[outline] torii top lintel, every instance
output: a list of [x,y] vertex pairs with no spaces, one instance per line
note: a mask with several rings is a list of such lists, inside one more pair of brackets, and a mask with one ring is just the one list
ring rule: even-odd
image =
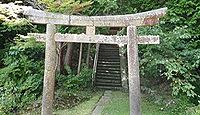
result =
[[117,27],[138,26],[153,25],[159,23],[159,18],[165,15],[166,13],[167,8],[162,8],[145,12],[133,14],[122,15],[102,16],[85,16],[67,15],[61,14],[48,12],[34,9],[31,7],[24,6],[20,6],[14,5],[14,7],[16,7],[20,9],[22,13],[30,19],[32,23],[45,24],[65,25],[74,26],[94,26],[98,27],[102,26]]
[[118,27],[135,26],[153,25],[158,23],[161,16],[165,15],[167,8],[162,8],[160,9],[154,10],[141,13],[131,14],[123,15],[105,16],[82,16],[68,15],[53,13],[37,10],[34,9],[30,9],[24,12],[25,16],[26,14],[30,20],[34,23],[46,24],[48,23],[62,25],[81,26],[96,26],[98,27],[103,26]]

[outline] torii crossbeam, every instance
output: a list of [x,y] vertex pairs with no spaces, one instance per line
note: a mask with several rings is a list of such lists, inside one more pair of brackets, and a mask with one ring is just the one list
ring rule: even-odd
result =
[[[91,43],[95,43],[100,44],[98,43],[111,44],[127,44],[128,54],[128,66],[129,88],[130,115],[141,115],[140,100],[140,80],[139,75],[138,52],[138,44],[159,44],[159,36],[137,36],[137,26],[141,26],[154,25],[159,23],[159,18],[165,15],[167,8],[163,8],[155,10],[145,12],[141,13],[124,15],[104,16],[80,16],[59,14],[42,11],[31,8],[31,7],[11,5],[5,4],[1,4],[1,6],[6,7],[12,7],[16,8],[19,12],[24,14],[33,23],[43,24],[47,24],[47,29],[46,34],[29,33],[29,35],[35,37],[37,41],[46,42],[45,59],[45,63],[44,84],[43,88],[42,111],[42,115],[52,115],[52,109],[54,90],[55,75],[56,57],[56,46],[55,42],[68,42]],[[95,35],[95,27],[103,27],[101,26],[114,27],[127,27],[127,36],[113,36],[99,35]],[[87,31],[86,34],[64,34],[56,33],[56,25],[81,26],[86,26]]]

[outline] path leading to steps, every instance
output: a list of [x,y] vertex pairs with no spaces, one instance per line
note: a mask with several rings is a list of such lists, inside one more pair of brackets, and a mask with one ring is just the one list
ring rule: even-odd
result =
[[104,106],[111,100],[112,92],[113,91],[107,90],[104,92],[104,94],[96,105],[96,106],[93,111],[92,114],[93,115],[100,115],[103,110]]

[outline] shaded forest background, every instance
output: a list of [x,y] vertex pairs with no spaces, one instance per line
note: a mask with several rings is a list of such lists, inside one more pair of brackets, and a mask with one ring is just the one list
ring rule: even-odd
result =
[[[180,98],[183,103],[191,104],[197,106],[200,100],[200,17],[200,0],[134,0],[72,0],[42,0],[38,1],[34,0],[26,0],[21,3],[17,3],[23,5],[30,5],[37,9],[67,14],[84,15],[104,15],[127,14],[141,12],[164,7],[168,7],[167,15],[160,20],[160,24],[152,27],[140,27],[138,33],[142,35],[160,35],[161,44],[157,45],[139,45],[140,71],[142,79],[147,79],[151,81],[157,86],[161,83],[165,83],[168,92],[176,98]],[[35,101],[41,99],[44,64],[44,44],[35,42],[34,39],[22,39],[30,32],[45,32],[45,25],[33,25],[26,19],[23,16],[17,15],[13,12],[0,7],[0,88],[0,114],[4,114],[17,113],[28,105],[32,105]],[[89,68],[83,65],[80,75],[76,75],[76,71],[78,60],[78,54],[79,44],[63,44],[63,59],[62,72],[57,74],[56,83],[56,89],[58,94],[63,91],[67,92],[67,97],[78,97],[74,100],[80,100],[87,97],[76,96],[80,90],[82,90],[91,85],[91,73],[92,75],[91,65]],[[84,33],[86,28],[61,26],[58,28],[60,33]],[[109,34],[113,31],[109,28],[98,28],[96,33]],[[87,49],[85,44],[83,62],[85,62]],[[119,28],[115,33],[123,34],[122,28]],[[2,3],[14,2],[14,0],[3,0]],[[95,50],[93,46],[90,53],[94,54]],[[93,58],[91,55],[90,62],[92,63]]]

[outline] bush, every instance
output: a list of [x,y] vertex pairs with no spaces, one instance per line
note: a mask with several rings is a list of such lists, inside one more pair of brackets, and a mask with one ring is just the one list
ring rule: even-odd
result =
[[58,74],[56,77],[56,85],[55,98],[54,107],[59,108],[69,108],[75,106],[81,102],[92,97],[91,96],[90,94],[85,94],[86,90],[87,87],[91,85],[91,81],[92,71],[93,70],[89,69],[85,66],[81,69],[81,71],[79,75],[74,74],[71,69],[67,66],[65,68],[68,73],[68,75],[66,75]]
[[166,1],[164,5],[168,7],[167,15],[161,20],[161,24],[157,26],[144,29],[141,29],[140,33],[145,34],[155,34],[160,35],[161,41],[161,45],[149,46],[140,46],[140,57],[141,61],[140,65],[143,76],[152,77],[165,77],[171,84],[172,90],[172,94],[176,96],[186,95],[190,98],[193,103],[198,104],[199,97],[200,93],[199,87],[200,71],[199,72],[200,66],[200,52],[199,21],[199,14],[200,2],[191,0],[175,0],[173,1]]
[[61,74],[58,75],[56,81],[56,85],[57,89],[61,89],[67,92],[72,95],[77,93],[77,91],[81,91],[80,90],[85,88],[89,86],[91,83],[92,73],[93,73],[91,69],[90,69],[85,66],[81,69],[81,70],[80,74],[75,75],[77,74],[72,73],[70,68],[66,67],[69,74],[69,75],[66,76]]
[[36,43],[35,41],[31,39],[32,40],[17,40],[14,45],[10,47],[9,51],[5,53],[4,62],[5,67],[1,69],[0,70],[0,112],[7,114],[12,113],[16,113],[21,108],[25,107],[26,105],[31,103],[32,101],[37,99],[41,94],[42,90],[43,68],[43,61],[40,55],[44,56],[44,47],[40,44]]

